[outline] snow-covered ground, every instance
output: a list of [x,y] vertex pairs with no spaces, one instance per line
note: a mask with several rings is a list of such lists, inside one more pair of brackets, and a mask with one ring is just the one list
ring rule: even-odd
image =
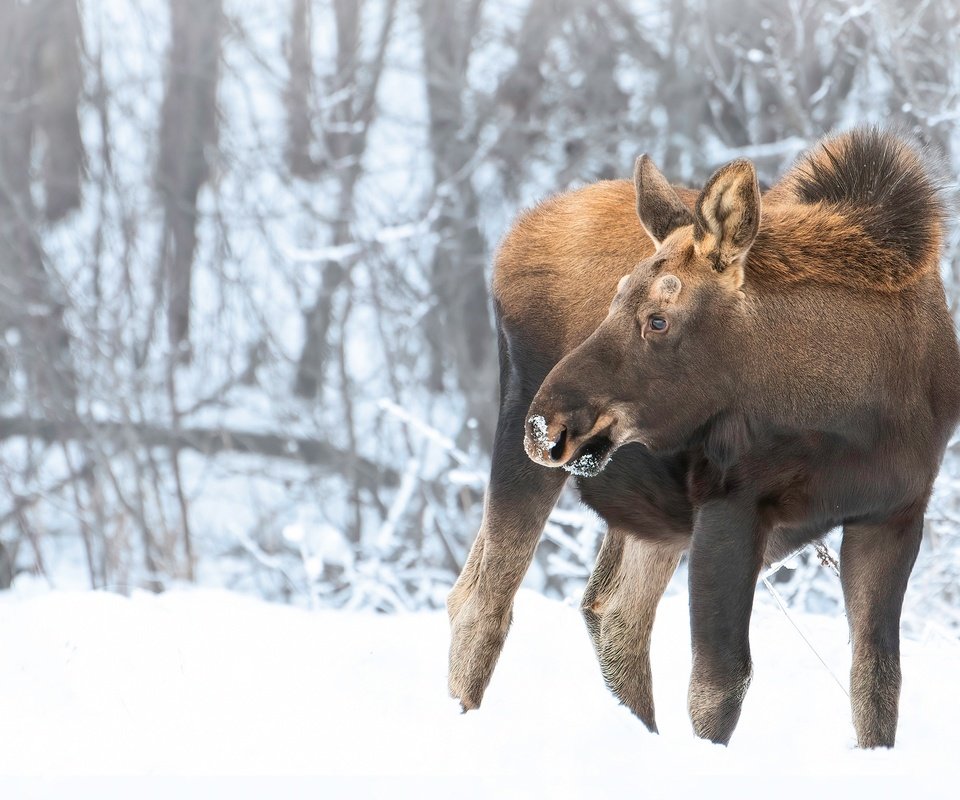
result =
[[[0,772],[5,774],[264,775],[326,775],[347,796],[359,775],[374,795],[484,796],[492,780],[521,798],[543,791],[553,796],[590,796],[599,785],[612,795],[620,788],[634,796],[650,785],[690,786],[712,775],[709,785],[782,798],[812,778],[855,789],[853,797],[897,785],[914,786],[914,776],[951,795],[960,772],[955,727],[960,714],[960,644],[938,637],[904,642],[904,681],[899,742],[894,751],[865,752],[854,749],[847,697],[770,599],[759,594],[752,635],[756,672],[733,743],[726,749],[694,739],[686,717],[685,698],[689,661],[686,597],[680,591],[665,598],[655,628],[654,671],[660,736],[650,735],[604,688],[577,610],[528,591],[518,596],[514,626],[481,710],[462,716],[445,689],[447,622],[443,613],[396,615],[305,611],[219,591],[183,590],[156,596],[43,590],[0,594]],[[844,620],[800,613],[795,619],[844,685],[849,662]]]

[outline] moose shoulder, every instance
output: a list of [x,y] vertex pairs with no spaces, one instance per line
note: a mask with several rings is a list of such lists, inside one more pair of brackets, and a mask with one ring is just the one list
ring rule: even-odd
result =
[[657,604],[683,552],[688,550],[693,666],[687,702],[696,734],[725,744],[733,733],[751,674],[748,630],[755,585],[762,566],[842,525],[841,578],[853,646],[851,696],[856,734],[861,747],[894,745],[900,688],[899,629],[903,593],[920,544],[924,509],[947,442],[960,416],[960,356],[937,267],[945,215],[934,184],[914,147],[884,131],[862,128],[819,143],[761,198],[753,165],[741,159],[720,168],[699,193],[673,188],[645,156],[638,160],[633,182],[604,182],[553,199],[521,217],[498,252],[493,285],[500,341],[502,399],[482,528],[447,603],[451,620],[450,689],[465,710],[478,707],[504,642],[515,594],[566,475],[575,474],[582,499],[605,519],[608,530],[583,599],[583,612],[609,689],[653,731],[655,727],[648,645]]

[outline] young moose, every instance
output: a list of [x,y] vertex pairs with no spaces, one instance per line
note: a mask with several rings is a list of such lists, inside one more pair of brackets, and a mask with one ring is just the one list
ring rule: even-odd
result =
[[861,747],[894,745],[900,692],[899,621],[905,588],[920,545],[925,506],[945,447],[960,414],[960,357],[938,270],[944,210],[919,155],[908,143],[874,129],[851,132],[820,143],[762,198],[752,163],[739,159],[718,170],[700,193],[672,188],[646,156],[637,161],[634,182],[603,182],[551,199],[521,217],[500,248],[493,281],[501,360],[500,414],[482,528],[448,601],[451,622],[450,689],[466,711],[479,706],[510,625],[513,598],[568,472],[576,475],[582,499],[605,519],[608,530],[583,599],[583,611],[607,685],[652,731],[656,730],[648,654],[655,609],[683,551],[689,551],[689,588],[693,657],[688,702],[695,734],[725,744],[734,731],[751,674],[748,630],[755,585],[762,566],[842,525],[841,578],[852,641],[851,694],[855,729]]

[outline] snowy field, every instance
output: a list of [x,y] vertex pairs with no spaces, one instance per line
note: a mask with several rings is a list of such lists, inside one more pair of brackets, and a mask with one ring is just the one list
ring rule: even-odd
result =
[[[190,590],[132,596],[45,591],[0,594],[0,752],[5,775],[262,776],[321,776],[322,796],[504,796],[583,796],[637,792],[652,785],[679,788],[721,787],[721,795],[789,795],[811,781],[825,781],[853,796],[875,796],[875,788],[916,787],[915,779],[948,796],[960,772],[954,723],[960,714],[960,644],[934,636],[904,644],[904,685],[898,749],[865,753],[854,748],[847,697],[769,598],[759,594],[753,625],[755,676],[734,741],[728,749],[693,739],[686,716],[685,696],[689,662],[685,594],[666,597],[655,628],[654,667],[660,736],[651,735],[606,692],[577,610],[524,590],[518,598],[514,626],[481,710],[463,716],[445,691],[447,622],[441,613],[380,616],[358,613],[304,611],[222,592]],[[849,663],[844,620],[797,614],[796,620],[834,672],[845,680]],[[245,796],[274,784],[258,779],[236,783],[229,796]],[[0,796],[41,796],[36,784],[13,783]],[[101,797],[101,784],[70,781],[67,796],[81,796],[85,786]],[[56,780],[40,785],[63,797]],[[197,796],[211,796],[203,780]]]

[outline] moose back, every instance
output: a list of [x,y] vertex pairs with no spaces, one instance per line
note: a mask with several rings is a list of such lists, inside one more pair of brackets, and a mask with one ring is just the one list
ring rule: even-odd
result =
[[604,678],[611,691],[652,730],[656,730],[648,649],[656,608],[683,552],[688,553],[693,664],[687,703],[696,735],[718,742],[730,741],[752,672],[748,632],[756,581],[762,567],[841,525],[841,580],[854,650],[850,679],[854,728],[861,747],[894,745],[900,689],[899,626],[903,596],[921,541],[924,510],[947,443],[960,415],[960,356],[937,265],[945,225],[943,205],[919,151],[909,143],[879,129],[859,129],[820,142],[762,197],[752,163],[736,160],[717,171],[700,192],[672,187],[646,156],[637,160],[634,181],[601,182],[548,200],[520,217],[499,248],[493,278],[500,356],[500,410],[482,526],[448,601],[451,629],[449,689],[467,711],[479,706],[508,632],[513,599],[567,475],[574,474],[583,501],[604,518],[608,529],[581,605]]

